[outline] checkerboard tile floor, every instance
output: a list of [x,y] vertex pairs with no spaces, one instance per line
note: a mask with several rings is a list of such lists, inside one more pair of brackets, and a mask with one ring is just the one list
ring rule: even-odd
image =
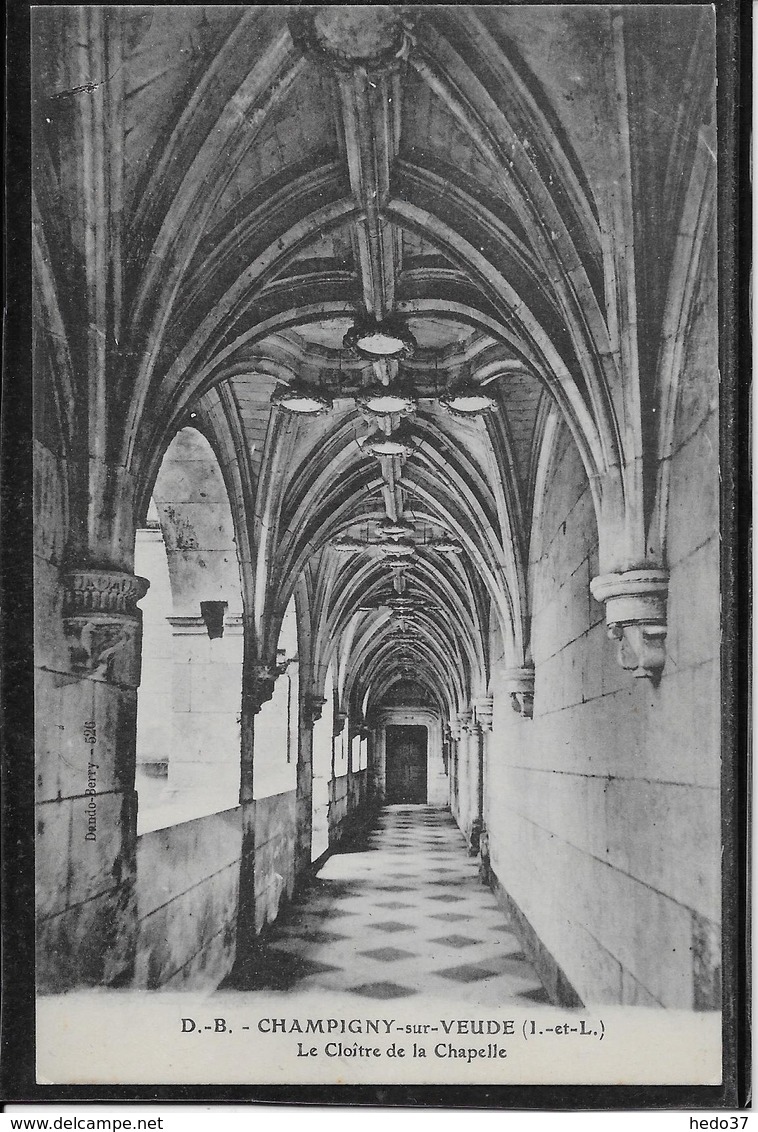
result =
[[338,853],[329,858],[305,896],[290,907],[275,928],[264,954],[258,957],[237,989],[290,991],[315,990],[350,993],[363,1000],[403,1000],[417,994],[454,995],[457,1001],[486,1006],[548,1001],[540,982],[492,893],[479,880],[477,862],[467,855],[464,840],[448,811],[426,806],[391,806],[382,811],[377,825],[361,849]]

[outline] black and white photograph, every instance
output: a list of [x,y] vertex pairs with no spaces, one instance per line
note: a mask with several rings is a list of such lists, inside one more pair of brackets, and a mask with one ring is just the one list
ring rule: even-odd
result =
[[710,4],[523,4],[463,5],[43,5],[31,8],[34,523],[36,1082],[42,1085],[722,1085],[724,1020],[735,1016],[735,978],[723,978],[724,945],[738,922],[723,822],[734,817],[734,754],[726,735],[730,643],[723,624],[725,442],[725,261],[719,185],[729,153],[717,117],[719,11]]

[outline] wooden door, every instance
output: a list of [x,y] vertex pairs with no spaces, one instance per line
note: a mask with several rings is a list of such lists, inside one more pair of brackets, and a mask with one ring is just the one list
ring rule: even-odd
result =
[[391,725],[386,728],[385,796],[387,804],[422,804],[427,802],[427,729],[422,726],[411,726]]

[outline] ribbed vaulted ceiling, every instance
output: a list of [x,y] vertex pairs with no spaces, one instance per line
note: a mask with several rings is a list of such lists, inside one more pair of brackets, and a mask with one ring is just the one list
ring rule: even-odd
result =
[[[359,712],[411,680],[448,715],[487,687],[493,637],[511,665],[528,662],[526,570],[542,447],[551,410],[567,419],[593,487],[603,555],[604,523],[623,540],[629,561],[646,559],[654,491],[642,453],[663,443],[645,406],[667,373],[648,347],[677,306],[676,232],[695,216],[710,123],[691,120],[709,101],[693,93],[708,77],[709,13],[702,11],[703,37],[680,36],[680,12],[567,6],[544,20],[538,7],[467,6],[48,8],[35,16],[53,25],[38,51],[36,215],[57,226],[41,277],[67,335],[70,357],[60,359],[64,406],[66,373],[87,350],[79,307],[84,293],[108,354],[107,447],[136,483],[137,511],[144,513],[166,445],[191,416],[220,452],[235,511],[238,541],[259,565],[245,597],[262,659],[275,651],[279,622],[294,591],[306,605],[316,649],[315,686],[336,653],[346,675],[345,695]],[[403,360],[368,361],[343,343],[346,332],[365,316],[409,330],[416,346]],[[295,383],[327,396],[332,408],[318,416],[297,416],[271,397]],[[102,22],[103,58],[54,50],[57,36],[75,36],[77,23]],[[375,414],[360,401],[375,384],[410,391],[415,405],[405,414]],[[482,387],[494,406],[478,415],[456,415],[440,399],[459,383]],[[107,236],[111,268],[81,259],[81,227]],[[398,455],[373,455],[363,440],[375,432],[403,439]],[[66,134],[62,124],[82,137],[76,156],[51,141]],[[88,109],[80,93],[105,83],[104,97]],[[670,291],[660,264],[672,262]],[[75,444],[74,413],[66,427]]]

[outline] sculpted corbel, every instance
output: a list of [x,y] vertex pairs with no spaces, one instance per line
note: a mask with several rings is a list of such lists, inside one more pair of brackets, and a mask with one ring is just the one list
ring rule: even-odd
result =
[[250,689],[254,715],[260,712],[264,704],[273,697],[275,682],[286,670],[289,660],[282,663],[256,663],[251,666],[250,678]]
[[531,720],[533,716],[534,692],[534,666],[524,666],[504,670],[502,675],[504,686],[510,695],[512,710],[523,718]]
[[304,697],[303,704],[303,716],[306,727],[311,727],[321,718],[324,705],[327,703],[326,699],[311,693],[307,693]]
[[656,567],[602,575],[593,579],[590,585],[593,598],[605,604],[607,632],[609,638],[617,643],[617,656],[619,665],[637,678],[649,678],[655,685],[659,681],[665,662],[665,644],[667,632],[666,615],[669,576],[667,571]]
[[492,695],[475,699],[473,706],[474,719],[476,723],[482,731],[492,732],[493,718],[493,700]]

